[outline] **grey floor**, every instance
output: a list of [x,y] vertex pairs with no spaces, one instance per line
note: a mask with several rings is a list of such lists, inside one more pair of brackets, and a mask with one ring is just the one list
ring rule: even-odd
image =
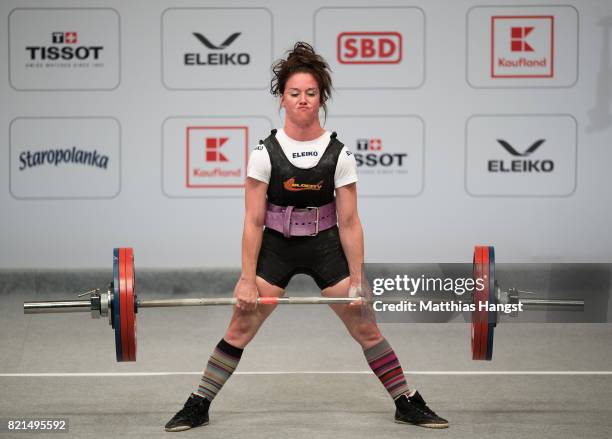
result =
[[[352,341],[331,311],[323,306],[279,307],[246,350],[240,366],[213,404],[210,425],[182,433],[164,433],[163,424],[176,412],[199,381],[198,376],[215,344],[223,334],[231,311],[226,308],[190,309],[143,309],[138,315],[138,362],[117,364],[114,360],[113,332],[105,320],[92,320],[88,314],[22,315],[23,300],[65,297],[24,286],[5,286],[0,296],[0,418],[68,417],[71,431],[67,434],[14,434],[13,437],[144,437],[285,438],[445,437],[462,438],[612,438],[612,375],[591,373],[612,370],[612,324],[506,324],[497,328],[493,362],[472,362],[469,351],[469,326],[463,323],[382,325],[382,330],[395,349],[403,365],[410,385],[419,389],[432,408],[452,422],[449,430],[435,431],[393,423],[393,403],[368,368],[358,345]],[[32,376],[43,372],[54,376]]]

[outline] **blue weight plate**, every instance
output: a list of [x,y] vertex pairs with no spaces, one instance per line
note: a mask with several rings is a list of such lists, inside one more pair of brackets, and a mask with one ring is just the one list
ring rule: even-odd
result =
[[123,361],[121,338],[120,301],[120,297],[119,290],[120,286],[119,281],[119,257],[120,249],[116,247],[113,251],[113,308],[113,323],[115,335],[116,361],[120,362]]

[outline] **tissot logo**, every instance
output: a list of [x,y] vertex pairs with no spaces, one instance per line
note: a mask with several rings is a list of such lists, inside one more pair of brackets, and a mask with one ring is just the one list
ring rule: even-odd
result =
[[77,32],[52,32],[52,42],[55,44],[76,44],[78,39]]
[[402,56],[402,35],[397,32],[341,32],[337,38],[337,58],[339,63],[346,64],[396,64],[401,62]]
[[[554,162],[550,159],[539,159],[535,160],[523,159],[515,159],[510,161],[502,160],[488,160],[486,169],[490,172],[515,173],[541,173],[539,172],[548,173],[554,171]],[[510,155],[517,157],[528,157],[536,151],[545,141],[545,139],[539,139],[525,149],[524,152],[520,152],[515,147],[505,140],[501,139],[496,140]]]
[[355,158],[358,167],[365,167],[369,168],[376,167],[401,167],[405,165],[405,160],[409,154],[405,153],[382,153],[383,145],[381,138],[373,138],[369,139],[365,138],[361,138],[356,140],[356,149]]
[[491,34],[491,78],[552,78],[554,73],[553,62],[554,32],[554,16],[492,16]]
[[[60,60],[69,61],[73,60],[84,61],[98,61],[104,48],[103,46],[72,46],[78,42],[78,36],[76,32],[52,32],[50,40],[53,45],[47,46],[26,46],[26,51],[29,56],[29,60],[33,62],[40,61],[55,61]],[[33,64],[29,67],[37,66]],[[88,64],[81,66],[90,66]],[[68,66],[72,66],[70,63]]]
[[215,66],[238,65],[244,66],[250,64],[250,54],[243,52],[223,52],[242,34],[239,32],[233,33],[228,37],[219,45],[212,44],[208,37],[200,33],[193,32],[194,37],[205,47],[214,52],[204,53],[184,53],[184,65],[189,66]]

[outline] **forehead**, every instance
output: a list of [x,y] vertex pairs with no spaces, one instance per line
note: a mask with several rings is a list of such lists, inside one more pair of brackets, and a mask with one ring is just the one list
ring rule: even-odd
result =
[[288,79],[285,86],[286,89],[294,89],[292,88],[301,89],[318,88],[318,84],[315,78],[311,73],[302,72],[298,72],[291,75]]

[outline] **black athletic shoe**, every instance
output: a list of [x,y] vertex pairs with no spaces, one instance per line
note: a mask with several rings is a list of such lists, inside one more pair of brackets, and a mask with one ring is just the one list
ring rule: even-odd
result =
[[403,395],[395,400],[396,407],[395,420],[396,423],[406,423],[428,428],[448,428],[448,421],[440,417],[428,407],[419,393],[415,392],[412,396]]
[[165,431],[170,432],[175,432],[187,430],[199,426],[209,424],[209,419],[208,412],[210,404],[210,401],[206,398],[191,394],[184,406],[165,426]]

